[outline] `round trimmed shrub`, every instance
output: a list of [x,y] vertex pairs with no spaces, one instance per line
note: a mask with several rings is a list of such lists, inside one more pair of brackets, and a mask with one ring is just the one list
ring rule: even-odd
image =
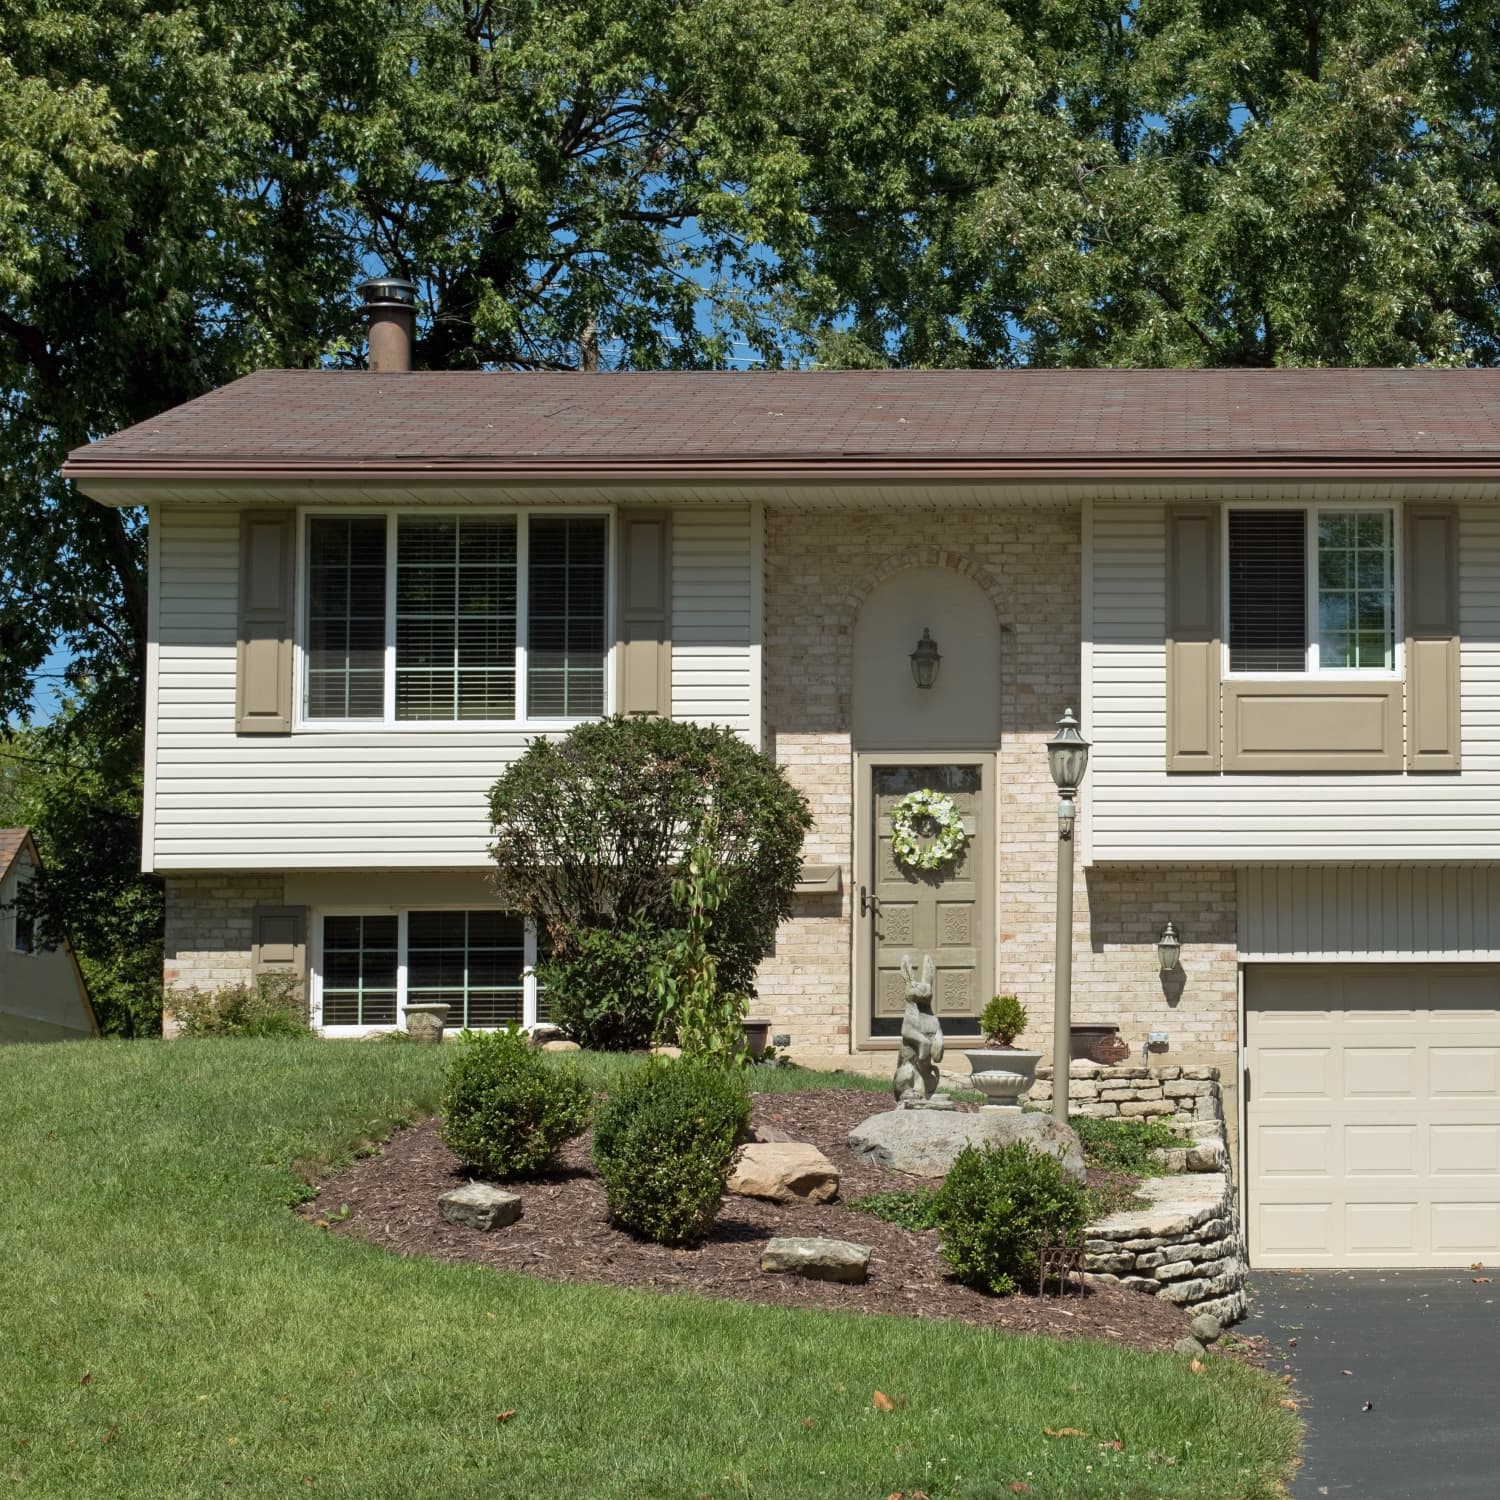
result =
[[534,1050],[525,1035],[516,1028],[488,1033],[465,1033],[449,1073],[442,1105],[441,1138],[465,1165],[484,1176],[498,1178],[534,1175],[546,1167],[564,1141],[581,1133],[588,1125],[594,1099],[577,1065],[553,1063]]
[[685,1245],[700,1242],[715,1220],[737,1142],[750,1118],[750,1100],[739,1072],[691,1059],[655,1060],[609,1095],[599,1108],[594,1131],[593,1158],[603,1180],[610,1212],[619,1225],[664,1245]]
[[[708,920],[704,946],[716,958],[718,985],[726,993],[752,995],[755,971],[791,910],[810,813],[805,800],[773,761],[727,729],[665,719],[615,717],[577,726],[558,742],[538,736],[490,789],[497,894],[505,907],[534,921],[550,935],[554,953],[537,968],[550,1003],[568,1031],[581,1016],[592,1046],[625,1049],[655,1035],[659,1003],[642,968],[638,976],[629,972],[642,942],[653,943],[685,925],[672,887],[687,877],[691,852],[700,849],[723,883]],[[616,940],[585,938],[594,929],[616,934]]]
[[959,1281],[998,1295],[1009,1295],[1021,1285],[1036,1285],[1043,1235],[1056,1242],[1063,1235],[1075,1235],[1088,1221],[1087,1193],[1050,1154],[1034,1151],[1028,1142],[1022,1141],[1008,1145],[965,1148],[957,1157],[933,1203],[933,1220],[939,1232],[941,1256]]

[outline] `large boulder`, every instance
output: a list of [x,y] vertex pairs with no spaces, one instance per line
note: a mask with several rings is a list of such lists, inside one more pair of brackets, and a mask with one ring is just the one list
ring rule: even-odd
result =
[[793,1274],[812,1279],[850,1283],[861,1283],[867,1280],[871,1247],[838,1239],[819,1237],[776,1237],[767,1242],[761,1257],[761,1271],[771,1274]]
[[895,1109],[875,1114],[849,1132],[848,1147],[857,1158],[885,1168],[928,1178],[943,1178],[965,1146],[1008,1145],[1020,1140],[1058,1159],[1068,1174],[1081,1182],[1086,1172],[1078,1136],[1070,1127],[1059,1124],[1050,1114],[1009,1110],[952,1113]]
[[839,1171],[815,1146],[794,1142],[755,1142],[742,1147],[733,1163],[726,1189],[733,1194],[785,1203],[802,1202],[826,1203],[838,1195]]

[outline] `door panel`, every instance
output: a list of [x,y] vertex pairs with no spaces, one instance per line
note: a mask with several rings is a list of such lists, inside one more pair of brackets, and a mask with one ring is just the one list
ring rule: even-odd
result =
[[1500,970],[1485,965],[1250,965],[1246,974],[1246,1168],[1248,1233],[1252,1263],[1263,1266],[1456,1266],[1500,1258]]
[[[918,968],[927,954],[935,960],[933,1007],[947,1034],[976,1036],[978,1016],[986,999],[988,924],[985,917],[986,864],[985,765],[957,758],[952,763],[916,764],[885,760],[870,767],[870,798],[866,814],[873,821],[867,846],[873,853],[872,887],[878,906],[871,920],[873,995],[868,998],[872,1036],[898,1035],[904,1010],[903,958],[909,955]],[[960,856],[937,871],[912,870],[894,859],[891,837],[891,812],[903,797],[922,788],[951,796],[962,818],[968,839]]]

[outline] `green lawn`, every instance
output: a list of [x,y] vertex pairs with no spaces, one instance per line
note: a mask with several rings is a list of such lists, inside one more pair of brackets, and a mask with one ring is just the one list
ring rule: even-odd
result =
[[[1036,1496],[1273,1496],[1294,1450],[1296,1427],[1269,1378],[1217,1359],[1196,1376],[1178,1361],[1101,1346],[1011,1338],[944,1324],[835,1315],[549,1284],[475,1268],[408,1261],[313,1228],[291,1215],[297,1159],[335,1159],[437,1100],[441,1053],[417,1046],[224,1040],[194,1043],[105,1043],[0,1047],[0,1492],[45,1497],[292,1496],[428,1497],[763,1497],[1010,1496],[1019,1480]],[[890,1414],[871,1405],[876,1388],[906,1401]],[[1042,1427],[1082,1429],[1089,1437],[1045,1438]]]

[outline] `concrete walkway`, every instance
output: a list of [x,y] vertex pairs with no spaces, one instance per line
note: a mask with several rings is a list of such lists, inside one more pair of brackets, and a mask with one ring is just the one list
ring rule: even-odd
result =
[[1474,1500],[1500,1497],[1500,1267],[1469,1271],[1251,1272],[1252,1314],[1240,1330],[1270,1338],[1273,1371],[1292,1373],[1307,1428],[1302,1465],[1291,1485],[1294,1500]]

